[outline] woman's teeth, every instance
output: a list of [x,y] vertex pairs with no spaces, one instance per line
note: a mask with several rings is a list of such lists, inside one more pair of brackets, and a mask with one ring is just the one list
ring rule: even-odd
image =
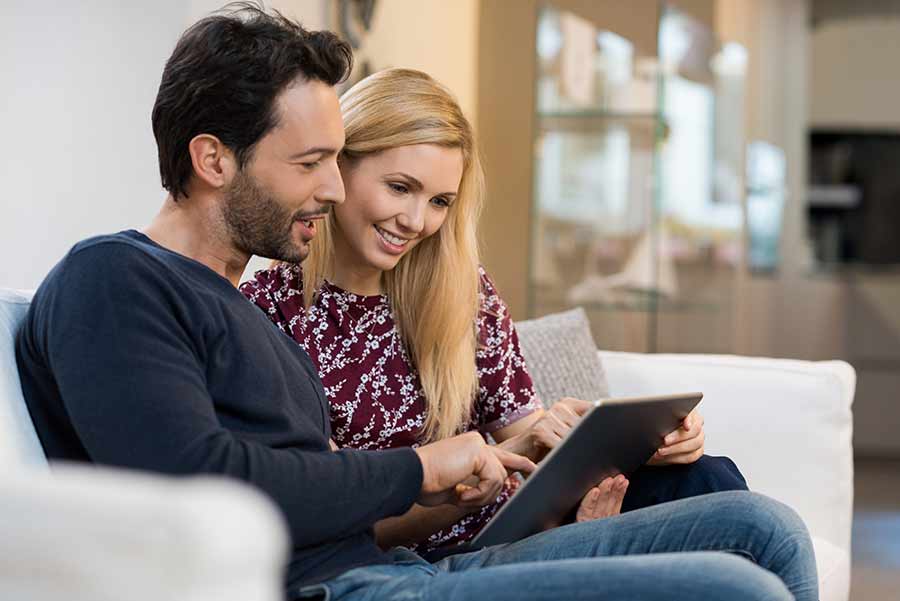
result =
[[376,231],[388,242],[396,246],[402,246],[406,244],[407,240],[397,237],[376,226],[375,227]]

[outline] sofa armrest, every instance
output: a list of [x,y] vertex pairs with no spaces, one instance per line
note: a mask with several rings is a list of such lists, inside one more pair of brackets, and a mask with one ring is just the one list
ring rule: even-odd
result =
[[288,541],[284,521],[272,503],[258,492],[234,481],[209,477],[172,478],[85,466],[54,465],[51,473],[17,469],[0,480],[0,599],[87,601],[91,600],[152,601],[175,599],[186,601],[275,601],[283,598],[283,572],[287,559]]
[[787,503],[802,516],[813,535],[829,541],[849,553],[853,495],[852,404],[855,387],[855,371],[843,361],[812,362],[792,360],[703,355],[654,355],[600,351],[600,355],[606,369],[612,396],[698,391],[705,393],[701,408],[705,421],[707,453],[730,456],[744,473],[751,488]]

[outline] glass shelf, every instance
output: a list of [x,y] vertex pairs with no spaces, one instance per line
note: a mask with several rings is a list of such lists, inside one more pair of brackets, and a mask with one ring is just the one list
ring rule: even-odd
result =
[[709,346],[709,339],[725,340],[718,334],[729,330],[737,274],[743,260],[743,174],[742,132],[731,124],[740,122],[743,73],[733,51],[726,57],[709,28],[663,3],[658,21],[646,25],[659,33],[657,56],[641,56],[629,41],[573,14],[547,5],[539,12],[536,46],[537,56],[532,231],[529,273],[529,313],[534,316],[582,305],[586,309],[597,339],[608,349],[652,352],[662,350],[713,352],[728,350]]
[[584,109],[576,110],[542,111],[537,114],[537,126],[540,131],[603,131],[615,126],[623,126],[630,129],[644,130],[654,134],[657,127],[662,127],[661,136],[666,137],[669,127],[661,115],[654,113],[622,112],[601,110]]

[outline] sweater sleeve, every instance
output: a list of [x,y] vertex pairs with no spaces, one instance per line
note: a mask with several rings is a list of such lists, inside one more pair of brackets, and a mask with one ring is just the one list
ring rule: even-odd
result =
[[422,466],[412,449],[377,452],[352,451],[330,452],[321,425],[304,422],[304,444],[289,448],[275,448],[223,427],[206,383],[205,361],[208,350],[202,343],[203,327],[187,323],[182,290],[169,284],[164,270],[139,251],[126,246],[113,252],[100,252],[93,246],[70,255],[55,285],[42,300],[43,328],[40,343],[77,436],[93,462],[172,474],[218,474],[243,480],[267,493],[284,511],[296,546],[316,545],[367,530],[379,519],[406,511],[417,498],[422,482]]

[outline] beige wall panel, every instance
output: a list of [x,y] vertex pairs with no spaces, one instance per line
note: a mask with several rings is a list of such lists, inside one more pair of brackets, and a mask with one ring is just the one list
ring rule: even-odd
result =
[[366,34],[360,56],[370,57],[376,70],[392,67],[405,67],[425,71],[440,81],[453,91],[466,115],[474,122],[477,116],[476,86],[477,82],[478,0],[429,1],[417,0],[382,0],[377,3],[370,32]]
[[840,127],[900,129],[900,79],[895,74],[895,63],[900,51],[900,17],[867,17],[836,21],[826,21],[812,31],[811,44],[809,109],[811,125],[815,127]]
[[510,307],[514,319],[524,319],[527,308],[528,255],[531,226],[533,126],[536,16],[536,2],[532,0],[493,0],[480,3],[478,92],[478,125],[487,176],[487,199],[480,227],[484,263]]

